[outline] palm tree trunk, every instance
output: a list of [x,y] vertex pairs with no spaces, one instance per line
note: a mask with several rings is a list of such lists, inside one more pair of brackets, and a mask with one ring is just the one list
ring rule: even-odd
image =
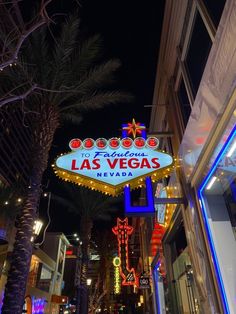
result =
[[28,275],[29,271],[32,253],[32,244],[31,239],[33,235],[33,227],[36,216],[39,201],[41,193],[41,183],[43,174],[47,166],[48,156],[54,135],[55,131],[58,126],[58,114],[55,107],[43,105],[40,109],[40,114],[37,118],[32,140],[32,160],[30,180],[25,203],[21,212],[18,218],[18,222],[16,236],[13,250],[11,263],[5,290],[2,310],[2,314],[21,314],[24,302]]
[[89,219],[84,218],[86,217],[81,217],[81,221],[80,226],[81,226],[80,231],[82,243],[82,248],[81,253],[82,251],[81,265],[80,286],[80,308],[79,313],[82,314],[88,314],[88,306],[89,296],[87,284],[87,276],[89,260],[89,250],[91,234],[92,226],[92,221]]

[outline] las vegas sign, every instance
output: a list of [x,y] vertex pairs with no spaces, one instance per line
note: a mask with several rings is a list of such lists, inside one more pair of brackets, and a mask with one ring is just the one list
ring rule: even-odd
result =
[[147,176],[151,177],[152,181],[156,181],[164,176],[168,176],[174,166],[174,161],[171,155],[157,149],[159,142],[157,138],[153,137],[146,139],[137,136],[134,140],[129,137],[121,139],[115,137],[107,140],[103,138],[95,140],[89,138],[82,140],[77,138],[70,141],[69,145],[71,152],[64,154],[57,158],[53,166],[55,174],[66,181],[69,181],[113,196],[122,193],[125,185],[129,184],[131,189],[142,187],[145,183],[145,179]]

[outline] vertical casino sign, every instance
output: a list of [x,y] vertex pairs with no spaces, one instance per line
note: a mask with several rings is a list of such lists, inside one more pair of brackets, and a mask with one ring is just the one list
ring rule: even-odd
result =
[[114,272],[114,294],[119,294],[121,293],[121,289],[120,274],[120,269],[119,271],[121,263],[120,257],[116,256],[113,260]]
[[129,237],[133,232],[133,227],[129,225],[128,224],[128,217],[123,220],[119,218],[117,218],[117,225],[112,228],[112,232],[117,236],[118,244],[118,250],[120,262],[120,274],[123,279],[122,284],[124,286],[131,286],[129,285],[137,286],[137,277],[134,268],[130,268],[129,263]]
[[72,139],[69,144],[71,151],[62,155],[57,158],[53,167],[56,175],[66,181],[72,182],[110,195],[115,196],[123,192],[124,187],[127,185],[132,189],[144,186],[146,177],[150,177],[152,181],[156,181],[161,178],[170,174],[174,166],[174,161],[171,155],[157,149],[159,143],[158,139],[154,137],[150,137],[146,139],[142,137],[137,137],[133,139],[129,137],[119,138],[114,137],[109,139],[99,138],[95,140],[91,138],[87,138],[83,141],[78,138]]

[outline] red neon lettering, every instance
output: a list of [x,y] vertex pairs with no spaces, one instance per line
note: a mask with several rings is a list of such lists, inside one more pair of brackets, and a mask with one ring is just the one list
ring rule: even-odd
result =
[[133,169],[135,169],[139,167],[139,162],[137,158],[132,158],[128,160],[128,166]]
[[127,167],[127,159],[125,158],[121,158],[120,161],[120,168],[122,169],[126,169]]
[[144,168],[144,167],[148,168],[152,168],[151,167],[149,163],[147,158],[143,158],[141,164],[140,163],[140,168]]
[[154,165],[153,164],[152,168],[159,168],[160,166],[160,165],[157,160],[159,159],[157,158],[152,158],[151,161]]
[[98,169],[100,168],[99,159],[96,159],[92,160],[92,162],[94,166],[95,167],[92,167],[93,170]]
[[79,170],[79,167],[76,167],[76,161],[74,158],[72,161],[71,170]]
[[82,169],[86,169],[90,170],[91,168],[90,164],[88,159],[84,159],[81,165],[81,169],[80,167],[81,171]]
[[115,158],[113,162],[109,159],[107,159],[107,161],[111,169],[114,169],[118,161],[117,157],[116,160]]

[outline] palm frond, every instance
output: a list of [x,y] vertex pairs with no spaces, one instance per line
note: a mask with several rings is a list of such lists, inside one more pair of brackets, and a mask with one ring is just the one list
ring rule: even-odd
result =
[[93,220],[101,218],[103,214],[109,216],[111,212],[113,212],[116,210],[120,200],[119,198],[114,198],[103,194],[96,191],[93,191],[89,189],[72,185],[64,184],[63,188],[65,191],[65,199],[60,196],[54,196],[54,199],[70,211],[82,217],[86,217],[93,221]]
[[104,213],[99,215],[96,217],[96,220],[111,221],[112,218],[111,215],[109,215]]
[[[101,64],[97,63],[100,58],[102,49],[102,40],[100,36],[96,35],[84,41],[80,35],[78,15],[76,11],[75,14],[71,15],[63,25],[57,36],[52,35],[54,41],[49,42],[49,33],[46,27],[34,33],[28,41],[22,51],[23,55],[18,61],[18,65],[13,69],[7,69],[6,74],[0,75],[0,98],[17,87],[17,95],[21,94],[30,89],[29,86],[37,86],[33,93],[24,100],[24,107],[31,108],[38,113],[42,104],[54,105],[61,115],[61,119],[78,124],[81,122],[81,114],[87,110],[93,110],[101,108],[107,105],[122,104],[130,102],[135,98],[128,93],[117,90],[112,90],[110,86],[114,81],[115,73],[120,66],[120,62],[116,59],[110,60]],[[20,98],[18,103],[22,104]],[[110,90],[105,90],[109,86]]]
[[53,59],[55,60],[55,64],[63,64],[68,61],[72,54],[73,53],[77,38],[79,29],[79,23],[78,14],[76,11],[75,14],[69,16],[62,26],[60,37],[56,39],[55,48],[53,54]]
[[105,91],[103,92],[95,92],[94,94],[81,97],[78,102],[71,103],[68,105],[66,105],[59,110],[62,112],[74,109],[74,110],[79,112],[89,110],[93,110],[101,108],[107,105],[112,105],[120,103],[121,104],[132,102],[135,98],[129,93],[124,92],[120,91]]
[[[55,48],[53,54],[53,61],[51,70],[53,74],[54,78],[51,83],[50,89],[54,90],[56,89],[60,89],[63,80],[65,86],[68,82],[71,82],[70,72],[72,68],[69,65],[72,55],[75,49],[79,29],[79,25],[78,12],[70,16],[67,21],[63,24],[61,34],[57,40],[55,44]],[[51,94],[51,100],[53,100],[54,94]]]
[[54,201],[60,205],[65,208],[69,211],[73,211],[75,210],[73,202],[68,198],[64,198],[58,195],[52,194],[51,197],[52,201]]
[[80,82],[76,88],[80,91],[81,95],[86,95],[86,94],[99,88],[113,84],[115,80],[114,72],[115,72],[120,68],[121,64],[122,63],[118,60],[116,59],[112,59],[108,61],[95,67],[94,67],[83,76],[80,80]]
[[[80,44],[79,49],[78,51],[75,51],[74,57],[71,61],[77,60],[78,64],[73,68],[76,68],[76,70],[80,75],[81,76],[87,72],[91,67],[92,66],[94,66],[100,57],[102,52],[103,41],[100,35],[98,34],[97,34],[87,39]],[[74,62],[73,65],[75,65]]]
[[52,78],[51,63],[52,63],[50,49],[48,44],[47,35],[48,30],[46,26],[44,26],[37,31],[33,33],[28,43],[25,47],[24,53],[24,57],[25,63],[30,60],[32,70],[36,73],[38,85],[43,86],[48,86],[51,82]]
[[72,113],[67,112],[69,113],[64,113],[62,117],[65,122],[71,124],[76,125],[80,125],[81,121],[82,123],[83,117],[81,115],[77,115]]

